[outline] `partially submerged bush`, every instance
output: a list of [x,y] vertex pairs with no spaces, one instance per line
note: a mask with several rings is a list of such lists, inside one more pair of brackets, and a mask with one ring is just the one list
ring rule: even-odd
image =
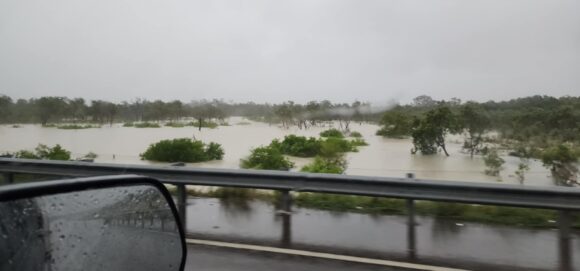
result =
[[218,123],[212,121],[206,120],[202,120],[200,126],[200,121],[199,120],[197,121],[188,122],[186,125],[187,126],[191,126],[195,127],[208,128],[213,129],[218,127]]
[[194,140],[187,138],[178,138],[180,139],[162,140],[149,146],[145,152],[141,154],[141,158],[144,160],[168,162],[200,162],[212,160],[220,160],[223,158],[224,152],[220,144],[214,143],[213,142],[208,145],[204,144],[202,141]]
[[138,128],[160,128],[161,126],[159,124],[155,123],[146,122],[143,122],[139,123],[135,123],[133,126],[133,127]]
[[95,159],[99,156],[97,154],[93,152],[90,152],[86,154],[83,158],[91,159]]
[[355,139],[350,141],[350,143],[354,146],[367,146],[368,144],[364,139],[360,138],[355,138]]
[[321,141],[313,137],[308,138],[301,136],[289,135],[285,136],[284,140],[280,142],[277,139],[273,140],[270,146],[278,149],[284,154],[293,156],[304,157],[313,157],[320,153],[321,145]]
[[347,161],[344,157],[344,153],[340,151],[340,146],[330,143],[324,142],[321,146],[321,150],[318,156],[314,160],[314,161],[307,165],[300,170],[304,172],[319,173],[342,174],[346,169],[347,165]]
[[246,158],[241,160],[240,166],[243,168],[259,169],[266,170],[287,170],[291,169],[295,165],[291,161],[282,154],[278,148],[270,146],[264,147],[259,147],[252,150],[250,155]]
[[307,138],[303,136],[288,135],[281,141],[274,139],[269,146],[270,147],[278,149],[282,154],[300,157],[314,157],[322,154],[324,148],[331,149],[336,153],[353,152],[358,151],[356,146],[363,146],[368,145],[363,139],[357,138],[352,141],[337,137],[329,137],[325,139],[319,139],[312,137]]
[[322,142],[323,145],[326,145],[325,148],[332,148],[337,152],[341,153],[350,152],[357,152],[358,150],[356,146],[350,141],[341,138],[331,137],[330,137],[323,141]]
[[168,122],[164,125],[167,127],[178,128],[182,128],[186,126],[184,123],[176,122]]
[[65,129],[69,130],[84,129],[97,128],[101,128],[101,127],[97,125],[85,124],[84,125],[80,124],[66,124],[62,125],[58,125],[57,128],[58,129]]
[[550,168],[551,173],[555,180],[557,185],[573,185],[573,183],[577,183],[577,177],[578,169],[576,164],[575,164],[578,160],[578,154],[571,148],[563,144],[561,144],[556,146],[548,148],[543,152],[541,157],[544,166]]
[[362,134],[356,131],[351,131],[353,132],[350,132],[349,136],[355,138],[362,138]]
[[317,156],[312,163],[305,166],[300,170],[304,172],[319,173],[342,174],[346,169],[346,160],[341,156],[333,158],[328,158]]
[[506,161],[500,157],[495,149],[491,149],[484,157],[483,159],[485,164],[487,168],[484,173],[490,176],[499,176],[500,171],[503,169],[503,165]]
[[31,159],[36,159],[57,160],[70,160],[71,156],[69,151],[63,148],[58,144],[51,148],[46,145],[40,144],[36,147],[34,152],[26,150],[22,150],[16,153],[15,156],[16,158]]
[[336,129],[332,128],[334,129],[329,129],[321,132],[320,135],[322,137],[331,137],[340,138],[344,138],[344,134],[340,131]]

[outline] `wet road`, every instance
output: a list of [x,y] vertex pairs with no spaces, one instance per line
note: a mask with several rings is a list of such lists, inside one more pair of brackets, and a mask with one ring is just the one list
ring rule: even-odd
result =
[[377,270],[386,271],[406,271],[415,269],[395,268],[369,264],[356,263],[325,259],[275,253],[243,250],[201,245],[190,245],[188,247],[188,257],[185,270],[190,271],[204,271],[208,270],[217,271],[226,270],[247,271],[264,271],[268,270],[285,271],[285,270],[294,271],[328,270],[345,271],[373,271]]

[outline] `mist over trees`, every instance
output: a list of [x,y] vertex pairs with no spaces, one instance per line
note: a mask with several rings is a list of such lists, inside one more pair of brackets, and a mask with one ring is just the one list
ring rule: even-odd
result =
[[100,124],[111,124],[117,122],[147,122],[170,121],[174,122],[186,118],[192,118],[196,120],[197,126],[200,130],[204,123],[213,120],[223,120],[230,116],[242,116],[253,120],[266,122],[272,124],[279,123],[284,127],[297,126],[301,129],[307,129],[312,126],[321,125],[329,121],[338,121],[341,129],[348,130],[352,122],[360,122],[377,120],[382,112],[376,112],[372,111],[369,103],[355,102],[351,104],[343,103],[332,103],[328,101],[311,101],[305,104],[298,104],[290,101],[279,104],[259,104],[251,102],[243,103],[229,103],[219,100],[203,100],[186,103],[177,100],[166,102],[159,100],[152,101],[141,99],[116,103],[99,100],[86,101],[82,98],[46,97],[14,100],[7,96],[0,96],[0,123],[38,123],[45,125],[52,123],[65,123],[88,122]]

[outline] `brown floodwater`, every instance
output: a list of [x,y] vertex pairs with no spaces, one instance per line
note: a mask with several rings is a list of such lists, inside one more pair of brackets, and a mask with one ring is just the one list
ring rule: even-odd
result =
[[[249,122],[239,117],[233,117],[228,120],[230,126],[220,126],[215,129],[203,129],[199,131],[194,127],[174,128],[169,127],[157,128],[140,128],[124,127],[120,124],[105,125],[100,128],[76,130],[66,130],[54,128],[46,128],[39,125],[23,125],[19,128],[14,128],[10,125],[0,125],[0,152],[27,149],[31,150],[40,143],[50,145],[59,144],[71,151],[74,157],[81,157],[90,151],[99,155],[95,162],[138,164],[154,164],[156,163],[140,160],[139,155],[151,144],[160,140],[187,137],[206,141],[212,141],[222,144],[225,154],[223,160],[200,163],[192,163],[187,165],[194,167],[223,168],[239,168],[239,160],[248,155],[252,148],[269,144],[273,138],[282,138],[286,135],[293,134],[308,136],[315,136],[329,127],[313,127],[306,130],[295,127],[287,129],[265,123],[252,122],[248,125],[240,125],[241,122]],[[401,177],[410,172],[415,173],[418,178],[483,182],[498,182],[498,178],[485,175],[483,160],[478,156],[471,158],[467,154],[461,153],[461,138],[456,136],[449,139],[448,146],[451,156],[446,157],[442,154],[427,156],[410,154],[411,139],[388,139],[375,135],[378,125],[351,123],[351,130],[360,132],[369,145],[360,148],[359,152],[347,154],[348,168],[345,174],[372,176]],[[549,171],[538,161],[531,161],[530,170],[526,175],[525,185],[553,186]],[[505,156],[506,163],[501,175],[501,181],[505,183],[518,183],[514,174],[520,159],[513,157]],[[291,158],[296,164],[296,171],[311,160],[307,158]]]

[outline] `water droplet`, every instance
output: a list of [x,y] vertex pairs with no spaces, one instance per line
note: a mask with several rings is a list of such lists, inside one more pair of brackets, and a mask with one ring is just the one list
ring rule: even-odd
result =
[[64,240],[65,239],[65,235],[61,235],[58,237],[62,240]]
[[93,218],[94,217],[95,218],[99,218],[100,216],[98,213],[94,214]]

